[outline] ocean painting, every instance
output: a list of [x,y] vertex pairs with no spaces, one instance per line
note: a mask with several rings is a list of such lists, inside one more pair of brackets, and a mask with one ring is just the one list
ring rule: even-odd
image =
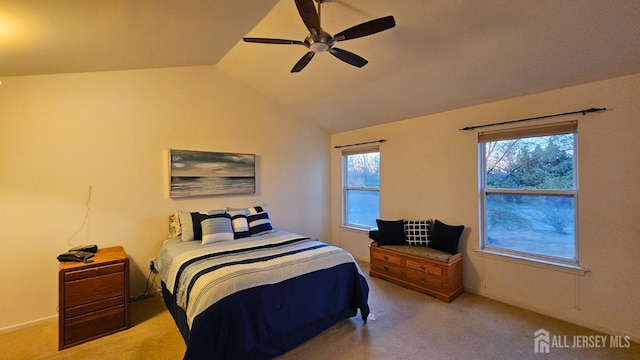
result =
[[170,150],[170,198],[201,196],[239,194],[255,194],[255,155],[251,154],[226,153],[177,150]]

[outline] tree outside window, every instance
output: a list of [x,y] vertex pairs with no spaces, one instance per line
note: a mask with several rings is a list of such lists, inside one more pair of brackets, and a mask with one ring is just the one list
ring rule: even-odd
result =
[[520,255],[530,256],[537,259],[552,259],[564,262],[577,263],[576,238],[576,200],[577,194],[575,164],[576,148],[574,131],[567,133],[552,128],[549,135],[544,135],[544,130],[536,130],[535,134],[541,136],[530,136],[531,130],[523,131],[520,137],[517,132],[510,131],[506,139],[500,139],[500,135],[491,134],[490,141],[480,141],[480,148],[483,154],[481,184],[482,225],[483,229],[482,248]]

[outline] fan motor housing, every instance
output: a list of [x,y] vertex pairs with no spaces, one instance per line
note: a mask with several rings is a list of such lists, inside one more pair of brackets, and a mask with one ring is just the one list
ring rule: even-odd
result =
[[333,39],[331,35],[323,30],[320,30],[317,36],[313,36],[313,34],[309,34],[304,41],[309,44],[309,49],[315,52],[321,52],[328,51],[332,47],[333,43]]

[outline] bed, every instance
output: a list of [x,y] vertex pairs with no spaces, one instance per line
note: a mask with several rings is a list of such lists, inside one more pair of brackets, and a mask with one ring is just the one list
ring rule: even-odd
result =
[[165,241],[156,259],[156,266],[161,278],[162,292],[165,304],[172,315],[187,345],[184,359],[269,359],[282,354],[311,338],[342,320],[359,314],[365,324],[369,311],[367,302],[369,288],[360,268],[347,251],[310,238],[281,230],[264,234],[235,240],[203,245],[198,241],[182,241],[178,238]]

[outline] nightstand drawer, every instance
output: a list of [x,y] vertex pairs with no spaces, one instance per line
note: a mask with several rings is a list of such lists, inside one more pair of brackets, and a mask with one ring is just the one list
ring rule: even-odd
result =
[[71,281],[94,277],[118,272],[124,272],[125,267],[124,263],[118,263],[114,264],[92,267],[85,269],[65,272],[64,281]]
[[70,318],[78,316],[84,314],[112,307],[124,305],[125,303],[125,296],[119,296],[117,297],[110,298],[103,300],[97,301],[79,305],[77,306],[67,308],[65,314],[65,318]]
[[125,308],[123,304],[122,306],[110,308],[90,313],[67,319],[66,324],[64,337],[65,343],[70,344],[97,337],[126,328]]
[[125,291],[123,286],[124,282],[124,272],[120,272],[74,281],[66,282],[65,287],[66,287],[64,305],[67,309],[79,305],[124,295]]

